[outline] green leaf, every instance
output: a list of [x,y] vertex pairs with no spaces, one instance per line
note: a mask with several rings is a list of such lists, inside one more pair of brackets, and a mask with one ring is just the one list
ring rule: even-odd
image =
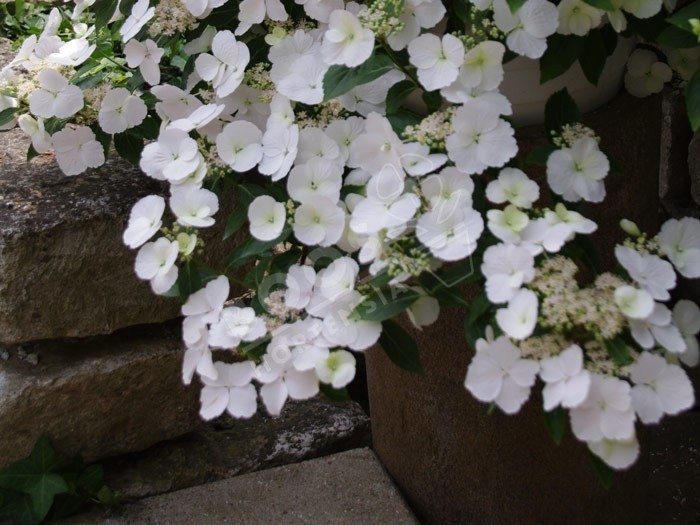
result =
[[569,94],[565,87],[551,95],[547,101],[545,108],[545,127],[548,132],[553,131],[559,133],[564,125],[579,122],[581,121],[581,115],[576,104]]
[[596,29],[591,31],[584,39],[584,45],[579,55],[579,63],[588,81],[593,85],[597,85],[607,60],[607,47],[601,30]]
[[697,70],[687,85],[686,92],[686,109],[693,131],[696,131],[700,126],[700,70]]
[[184,264],[179,270],[177,284],[180,297],[183,301],[186,301],[188,297],[203,287],[203,283],[200,274],[199,270],[194,263],[190,261]]
[[63,477],[57,474],[42,474],[32,486],[25,491],[29,494],[32,500],[32,508],[36,516],[41,520],[47,515],[53,503],[54,498],[58,494],[68,492],[68,487]]
[[563,407],[558,407],[551,411],[544,411],[544,415],[545,423],[549,433],[553,440],[558,445],[560,445],[565,431],[568,418],[568,413]]
[[673,49],[680,49],[693,48],[698,46],[698,38],[695,34],[673,25],[669,25],[660,33],[656,40],[657,44]]
[[388,270],[384,267],[377,275],[373,276],[365,283],[375,288],[380,288],[386,286],[392,280],[392,276],[388,272]]
[[0,126],[8,123],[14,119],[20,108],[10,107],[0,111]]
[[239,267],[242,266],[252,258],[262,256],[268,250],[285,241],[289,236],[291,232],[291,228],[287,225],[278,238],[270,241],[261,241],[251,237],[244,243],[232,251],[227,258],[226,272]]
[[549,156],[558,149],[552,144],[547,142],[540,145],[530,152],[527,158],[527,163],[539,166],[546,166]]
[[422,95],[422,99],[426,105],[429,113],[433,113],[438,110],[441,106],[443,101],[442,97],[439,91],[433,91],[429,92],[424,92]]
[[116,10],[119,2],[118,0],[97,0],[93,5],[92,9],[95,15],[95,25],[97,28],[106,26],[109,21]]
[[31,462],[36,472],[47,473],[51,472],[60,467],[64,460],[59,454],[57,454],[48,436],[44,434],[38,439],[33,448],[32,452],[28,458]]
[[482,288],[477,294],[471,304],[466,322],[466,326],[468,327],[473,324],[492,307],[491,302],[489,301],[484,288]]
[[40,523],[41,520],[34,514],[33,510],[31,497],[26,494],[20,494],[14,499],[7,502],[7,504],[0,507],[0,516],[12,517],[18,525],[34,525]]
[[291,247],[290,249],[273,257],[270,266],[270,273],[274,273],[278,272],[287,274],[290,266],[299,262],[302,253],[302,249],[298,247]]
[[415,340],[407,333],[394,321],[388,320],[382,324],[382,333],[379,340],[381,346],[391,361],[404,370],[422,375],[424,371],[420,358],[420,354]]
[[665,19],[667,22],[688,31],[692,31],[692,27],[689,20],[695,18],[695,19],[700,18],[700,1],[697,0],[677,11],[671,16]]
[[507,3],[509,7],[511,13],[515,14],[525,2],[525,0],[507,0]]
[[375,290],[362,301],[350,314],[349,319],[357,321],[363,320],[370,321],[384,321],[392,318],[404,311],[417,301],[420,296],[419,293],[409,288],[402,288],[390,287],[392,288],[381,290]]
[[324,76],[323,84],[324,88],[324,97],[323,102],[340,96],[346,93],[355,87],[373,81],[396,67],[394,63],[387,55],[381,54],[375,54],[358,67],[351,68],[341,65],[337,65],[331,66]]
[[405,80],[393,85],[389,90],[386,99],[386,114],[389,114],[397,112],[404,101],[416,88],[414,82],[410,80]]
[[118,134],[114,136],[114,144],[116,150],[122,158],[137,166],[139,165],[142,150],[144,149],[144,143],[143,139],[135,136],[127,131],[127,132]]
[[582,0],[586,3],[598,9],[606,11],[614,11],[615,7],[611,1],[612,0]]
[[102,145],[105,159],[109,158],[109,152],[112,139],[112,136],[104,132],[98,124],[93,124],[91,128],[95,134],[97,141]]
[[346,388],[338,389],[333,388],[331,385],[321,383],[319,386],[320,391],[328,398],[333,401],[338,402],[348,402],[352,401],[352,400]]
[[227,221],[224,233],[223,239],[226,240],[239,230],[243,226],[247,220],[247,206],[239,205],[230,215]]
[[548,38],[548,42],[547,49],[540,60],[540,83],[542,84],[566,72],[575,62],[583,49],[585,39],[574,35],[565,35],[555,34]]
[[615,337],[617,338],[603,340],[607,351],[610,356],[618,365],[623,366],[630,364],[632,361],[630,354],[629,349],[625,343],[620,337]]
[[602,486],[607,490],[610,488],[614,475],[614,470],[604,462],[596,455],[587,449],[588,456],[592,467]]

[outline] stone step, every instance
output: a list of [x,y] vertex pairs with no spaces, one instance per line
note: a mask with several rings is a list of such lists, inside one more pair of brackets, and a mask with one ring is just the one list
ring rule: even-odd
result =
[[198,407],[199,386],[184,387],[181,380],[182,342],[172,326],[149,326],[120,332],[112,335],[73,341],[51,341],[25,346],[23,350],[28,357],[20,361],[17,352],[10,353],[8,361],[0,362],[0,467],[28,455],[37,439],[45,432],[53,439],[57,450],[68,455],[81,453],[87,461],[145,449],[158,442],[179,436],[191,431],[199,424]]
[[369,419],[360,406],[353,402],[333,402],[322,396],[307,401],[289,402],[280,416],[275,418],[266,416],[263,408],[252,418],[247,420],[238,420],[223,416],[213,422],[200,424],[195,431],[179,438],[158,444],[142,452],[111,459],[104,462],[105,481],[112,489],[121,492],[126,499],[138,499],[272,467],[294,463],[350,449],[369,446],[371,439]]
[[243,525],[283,523],[292,525],[301,524],[353,525],[358,524],[418,524],[413,515],[372,451],[368,449],[357,449],[326,457],[240,476],[146,499],[120,507],[112,514],[99,510],[62,521],[66,525],[108,523],[112,525],[147,524],[185,525],[204,523],[212,525],[233,523]]

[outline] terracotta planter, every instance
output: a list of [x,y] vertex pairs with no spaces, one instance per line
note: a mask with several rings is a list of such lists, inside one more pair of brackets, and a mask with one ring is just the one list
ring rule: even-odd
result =
[[[443,310],[439,322],[421,332],[411,331],[419,346],[426,374],[418,376],[400,370],[387,359],[380,348],[373,348],[367,355],[368,378],[374,447],[376,452],[424,523],[447,524],[568,524],[642,523],[646,506],[647,461],[643,455],[632,470],[618,475],[610,492],[603,491],[589,465],[585,447],[568,434],[560,448],[554,445],[545,428],[541,413],[541,396],[534,390],[531,400],[517,416],[505,416],[497,410],[489,416],[486,405],[473,399],[462,385],[472,353],[464,338],[464,310]],[[586,214],[597,221],[600,227],[594,242],[608,254],[623,235],[617,224],[621,216],[634,220],[653,233],[657,223],[660,119],[659,99],[637,100],[624,95],[584,120],[602,136],[602,146],[626,170],[624,175],[610,175],[607,184],[608,198],[604,204],[586,210]],[[519,130],[519,136],[525,151],[543,141],[543,130],[535,127]]]

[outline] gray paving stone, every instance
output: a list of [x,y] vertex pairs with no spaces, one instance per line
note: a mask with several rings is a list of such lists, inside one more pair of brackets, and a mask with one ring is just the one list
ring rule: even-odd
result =
[[187,525],[205,523],[210,525],[223,524],[318,524],[337,525],[366,524],[417,524],[416,520],[372,451],[368,449],[357,449],[331,456],[244,475],[143,500],[123,506],[112,516],[99,511],[75,517],[62,523],[77,525],[101,523],[113,525],[148,524]]

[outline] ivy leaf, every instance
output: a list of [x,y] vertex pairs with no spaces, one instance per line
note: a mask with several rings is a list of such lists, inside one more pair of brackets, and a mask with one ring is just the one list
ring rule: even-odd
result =
[[584,44],[579,55],[579,62],[584,73],[588,81],[593,85],[597,85],[607,60],[607,48],[601,30],[596,29],[588,33],[584,40]]
[[64,479],[59,474],[44,474],[39,476],[33,485],[24,491],[31,496],[32,504],[32,508],[36,516],[42,521],[47,515],[57,494],[68,492],[69,488]]
[[566,410],[561,407],[558,407],[551,411],[544,411],[544,415],[545,423],[549,433],[553,440],[558,445],[560,445],[565,431],[568,418],[568,414]]
[[408,308],[420,297],[419,293],[411,289],[405,288],[392,288],[374,291],[363,300],[350,314],[349,319],[357,321],[363,320],[370,321],[384,321],[394,317]]
[[576,123],[581,121],[581,114],[576,104],[569,94],[565,87],[550,96],[546,103],[545,110],[545,127],[548,132],[554,131],[559,133],[562,127],[566,124]]
[[0,507],[0,517],[3,516],[14,518],[17,523],[21,525],[34,525],[40,523],[40,521],[34,513],[32,506],[32,501],[29,495],[21,493],[15,493],[16,497],[8,501]]
[[565,35],[555,34],[548,38],[547,49],[540,60],[540,84],[553,79],[566,72],[574,63],[578,58],[583,49],[585,39],[574,35]]
[[689,82],[686,91],[686,109],[693,131],[696,131],[700,126],[700,70],[697,70]]
[[413,373],[424,374],[424,370],[420,358],[420,354],[415,340],[407,333],[394,321],[388,320],[383,323],[382,329],[382,333],[379,339],[379,343],[391,361],[402,369]]
[[395,64],[387,55],[381,54],[375,54],[358,67],[352,68],[341,65],[334,65],[329,68],[325,75],[323,80],[324,92],[324,102],[342,95],[346,93],[355,87],[373,81],[389,71],[395,68]]

